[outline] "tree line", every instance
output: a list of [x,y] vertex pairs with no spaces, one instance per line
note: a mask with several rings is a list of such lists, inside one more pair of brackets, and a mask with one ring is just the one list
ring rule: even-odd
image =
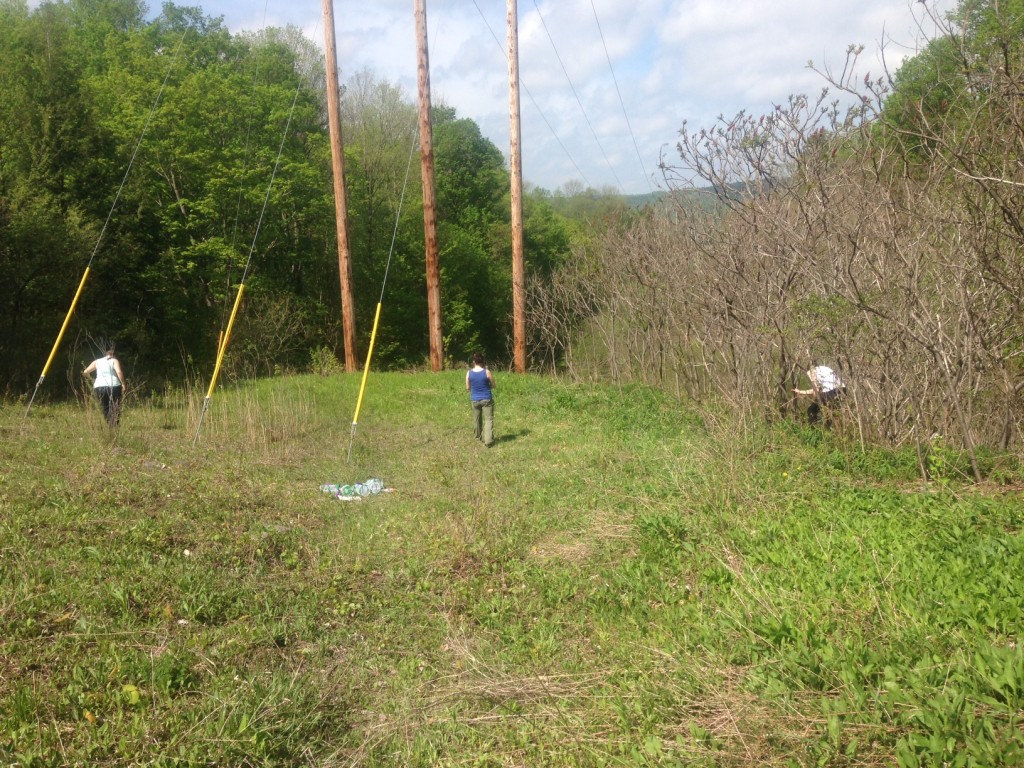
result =
[[976,478],[991,474],[995,453],[1020,450],[1024,419],[1024,103],[1024,1],[964,0],[954,12],[936,19],[943,31],[893,73],[853,79],[859,47],[851,46],[843,72],[822,72],[826,85],[818,96],[795,96],[764,114],[743,112],[698,130],[683,125],[674,157],[664,159],[662,170],[671,194],[656,212],[605,232],[597,247],[576,250],[548,281],[534,281],[529,292],[537,348],[574,375],[645,381],[697,400],[723,402],[760,420],[794,413],[793,391],[810,365],[823,362],[839,369],[849,385],[845,426],[859,440],[916,446],[923,474],[942,449],[963,451]]
[[[152,21],[139,0],[72,0],[29,7],[24,0],[0,0],[0,279],[0,356],[5,360],[0,387],[9,394],[22,394],[37,380],[88,263],[89,278],[47,381],[55,393],[74,386],[77,371],[110,341],[116,342],[135,383],[153,389],[211,372],[221,334],[247,264],[245,301],[230,342],[227,374],[256,375],[307,368],[310,361],[341,351],[341,313],[322,52],[296,29],[268,29],[256,34],[233,34],[199,9],[166,4]],[[421,192],[417,163],[409,164],[416,145],[416,105],[401,89],[366,72],[356,72],[343,87],[343,129],[359,356],[364,355],[389,256],[391,260],[375,359],[383,367],[421,366],[428,350]],[[501,151],[482,135],[476,123],[439,104],[433,116],[445,351],[450,360],[464,360],[476,349],[497,360],[508,356],[511,328],[511,248],[508,174]],[[586,231],[555,210],[553,195],[534,189],[524,200],[528,271],[537,276],[550,273]]]

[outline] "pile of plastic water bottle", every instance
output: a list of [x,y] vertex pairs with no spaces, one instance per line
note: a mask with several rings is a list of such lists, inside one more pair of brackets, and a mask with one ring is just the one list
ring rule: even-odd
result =
[[320,490],[325,493],[333,495],[340,499],[343,498],[360,498],[381,493],[385,488],[383,481],[378,478],[371,478],[363,482],[352,484],[327,484],[321,485]]

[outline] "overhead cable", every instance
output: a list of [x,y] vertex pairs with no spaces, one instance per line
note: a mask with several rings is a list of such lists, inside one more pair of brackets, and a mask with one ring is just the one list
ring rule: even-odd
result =
[[532,1],[557,59],[568,82],[574,96],[594,139],[597,144],[608,167],[616,181],[617,187],[621,191],[623,186],[617,175],[597,134],[567,70],[560,54],[547,26],[536,0]]
[[[527,86],[521,82],[521,86],[531,101],[555,140],[578,173],[588,187],[592,186],[586,176],[569,151],[561,140],[558,134],[548,120],[543,110],[535,99]],[[477,0],[473,0],[477,10],[499,48],[507,64],[507,53],[501,41],[494,32],[479,6]]]
[[590,0],[591,6],[611,75],[627,127],[629,133],[640,165],[641,170],[650,191],[655,192],[649,176],[643,162],[636,138],[632,128],[617,80],[598,15],[594,2]]

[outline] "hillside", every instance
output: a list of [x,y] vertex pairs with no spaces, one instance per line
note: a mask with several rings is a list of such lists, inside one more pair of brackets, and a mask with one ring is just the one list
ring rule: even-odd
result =
[[[990,487],[968,486],[963,458],[938,444],[930,456],[933,482],[922,484],[913,452],[860,451],[838,426],[832,433],[785,421],[770,429],[739,423],[726,413],[695,410],[649,390],[583,386],[532,376],[497,375],[497,444],[488,450],[473,441],[461,370],[439,374],[373,374],[347,461],[358,376],[279,378],[227,387],[214,397],[197,448],[191,445],[202,392],[170,391],[152,404],[129,403],[119,435],[108,436],[94,405],[2,406],[0,424],[0,760],[4,765],[581,766],[941,765],[964,759],[979,765],[1018,765],[1023,752],[1024,653],[1018,639],[1024,602],[1019,468],[989,466]],[[343,502],[319,491],[322,483],[351,483],[375,477],[394,491]]]

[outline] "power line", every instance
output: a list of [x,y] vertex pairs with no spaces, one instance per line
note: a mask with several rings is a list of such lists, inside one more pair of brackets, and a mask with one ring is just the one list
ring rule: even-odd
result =
[[608,167],[616,181],[617,187],[622,190],[623,186],[616,173],[601,143],[565,66],[561,56],[547,26],[536,0],[533,0],[533,3],[549,41],[569,84],[571,90],[578,104],[586,122],[601,152]]
[[635,135],[631,126],[609,53],[595,6],[593,0],[590,1],[591,6],[613,81],[626,124],[644,177],[647,182],[649,190],[653,193],[654,189],[642,159]]
[[[521,82],[521,86],[534,106],[554,138],[583,180],[588,187],[592,186],[584,173],[564,144],[551,124],[548,120],[546,115],[526,85]],[[494,32],[479,6],[477,0],[473,0],[474,5],[499,48],[507,64],[507,53],[501,41]]]

